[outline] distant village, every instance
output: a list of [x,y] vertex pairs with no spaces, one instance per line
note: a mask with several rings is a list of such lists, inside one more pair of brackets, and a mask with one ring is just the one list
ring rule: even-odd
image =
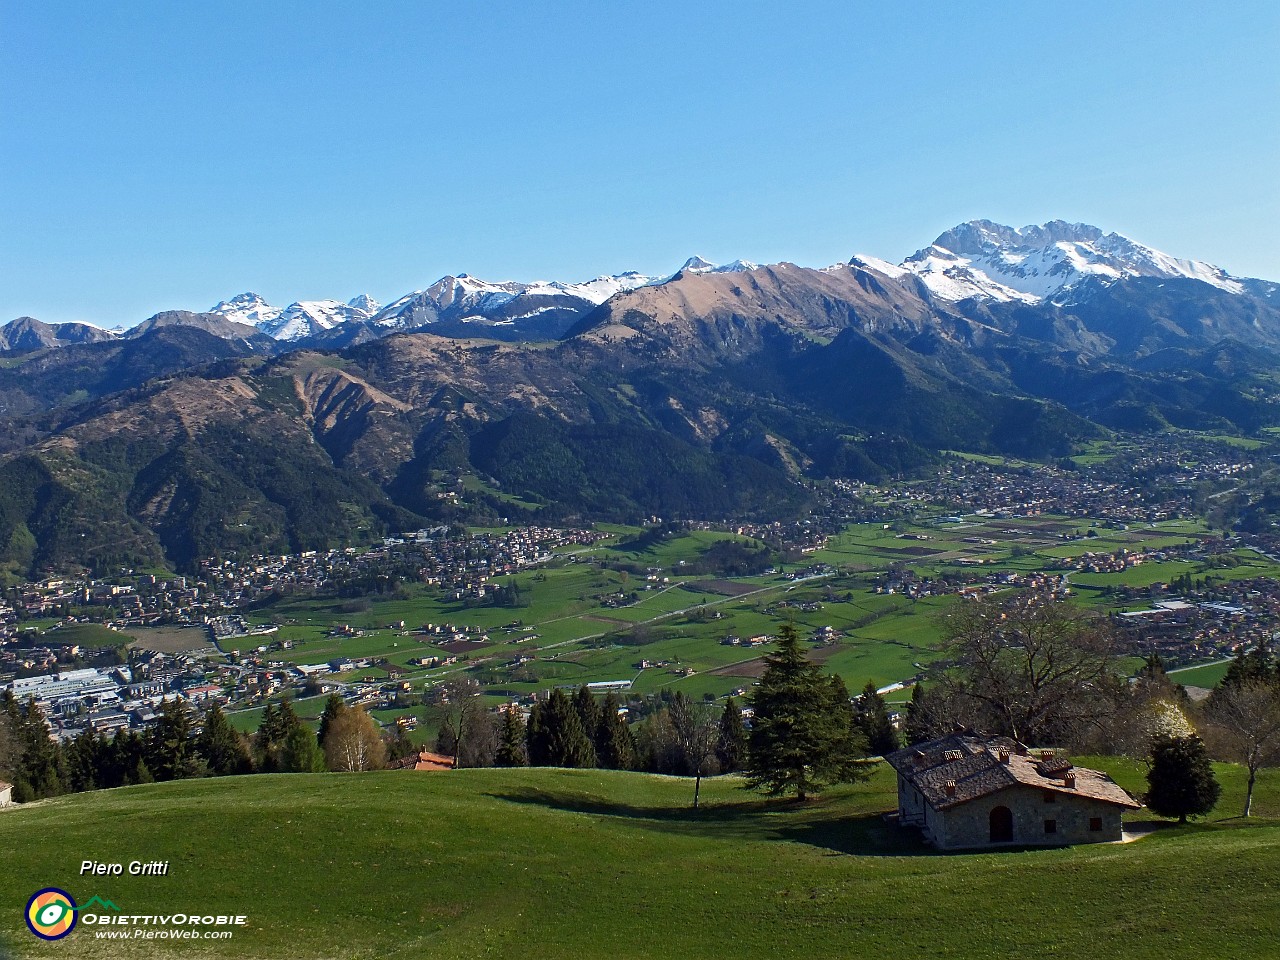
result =
[[[287,693],[295,697],[339,692],[349,704],[395,705],[411,691],[404,669],[382,661],[341,657],[324,664],[298,665],[279,655],[290,648],[271,625],[251,626],[244,614],[278,597],[320,595],[357,598],[393,591],[402,583],[419,582],[464,605],[493,600],[494,579],[546,563],[556,554],[589,548],[610,535],[594,530],[530,526],[468,535],[442,527],[387,539],[371,549],[347,549],[205,561],[192,577],[127,572],[109,579],[54,577],[12,588],[0,600],[0,690],[37,701],[57,738],[149,726],[165,700],[179,698],[196,706],[215,701],[231,710],[252,707]],[[684,529],[715,530],[753,537],[795,560],[820,548],[850,520],[914,515],[917,508],[948,509],[994,518],[1050,515],[1096,518],[1108,526],[1192,517],[1196,485],[1226,482],[1252,466],[1205,454],[1184,467],[1185,450],[1160,448],[1156,445],[1111,470],[1039,465],[1004,467],[966,460],[950,460],[932,482],[877,487],[836,482],[807,519],[762,523],[684,523]],[[1172,666],[1232,654],[1269,636],[1280,610],[1280,586],[1268,579],[1207,581],[1114,590],[1117,603],[1136,608],[1113,616],[1132,653],[1157,653]],[[1068,594],[1073,572],[1118,572],[1149,561],[1203,561],[1246,545],[1264,553],[1280,549],[1280,538],[1270,535],[1204,539],[1155,551],[1089,551],[1030,573],[984,571],[983,539],[970,537],[976,556],[956,558],[957,571],[936,579],[918,575],[904,562],[880,577],[875,589],[916,599],[949,594],[976,596],[1014,587]],[[191,628],[191,648],[156,650],[75,638],[59,644],[60,629],[36,630],[29,621],[55,621],[62,627],[86,623],[125,633],[134,628]],[[388,625],[428,636],[434,652],[413,662],[419,668],[447,667],[488,636],[478,627],[449,623],[412,625]],[[600,598],[605,606],[624,606],[636,601],[635,591]],[[755,647],[769,638],[728,636],[723,643]],[[1143,470],[1158,470],[1162,481],[1155,485],[1134,480]],[[652,573],[640,589],[664,588],[669,579]],[[385,675],[371,681],[350,675],[373,666]],[[815,642],[833,642],[840,634],[829,627],[812,637]],[[334,635],[359,635],[351,626],[336,624]],[[910,533],[900,536],[928,541],[928,534]]]
[[[337,682],[330,677],[373,666],[371,659],[338,657],[326,664],[296,665],[275,656],[292,645],[276,638],[277,626],[250,626],[240,611],[273,596],[319,592],[343,593],[347,585],[362,591],[371,583],[411,579],[437,587],[456,600],[484,598],[491,578],[546,564],[554,550],[594,544],[609,535],[590,530],[523,526],[506,532],[453,536],[444,528],[388,539],[372,550],[309,551],[295,556],[255,556],[244,562],[206,560],[196,578],[127,573],[109,580],[56,577],[15,587],[0,604],[0,691],[10,690],[18,700],[34,699],[49,723],[54,739],[67,740],[89,730],[109,736],[117,730],[146,728],[154,722],[167,699],[202,707],[214,702],[231,709],[250,707],[287,692],[297,697],[339,692],[347,703],[374,707],[392,702],[410,688],[393,667],[384,682]],[[125,633],[131,628],[166,627],[191,630],[191,649],[166,652],[79,641],[57,642],[62,629],[37,630],[26,621],[56,618],[59,628],[87,624]],[[479,627],[428,623],[417,628],[438,647],[486,640]],[[421,666],[445,666],[458,657],[422,657]],[[350,626],[337,625],[335,635],[358,635]]]

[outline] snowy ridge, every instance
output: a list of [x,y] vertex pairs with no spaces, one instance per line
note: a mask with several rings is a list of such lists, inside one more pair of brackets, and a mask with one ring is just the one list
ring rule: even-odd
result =
[[221,315],[231,321],[261,328],[273,321],[283,312],[282,308],[272,306],[256,293],[246,292],[227,300],[221,301],[207,312]]
[[695,255],[687,260],[678,272],[670,277],[655,282],[655,284],[665,282],[681,274],[709,274],[744,272],[758,269],[760,265],[739,259],[725,265],[717,265]]
[[[1176,258],[1115,233],[1106,233],[1094,226],[1057,220],[1016,229],[986,220],[974,220],[952,228],[898,265],[864,253],[822,270],[832,272],[851,269],[866,271],[940,300],[954,302],[972,299],[1033,304],[1063,298],[1087,278],[1109,282],[1132,277],[1186,278],[1206,283],[1230,293],[1275,298],[1277,286],[1261,281],[1236,279],[1218,267],[1200,261]],[[622,292],[671,282],[681,277],[754,271],[760,265],[739,259],[723,266],[693,255],[672,275],[650,276],[632,271],[575,283],[542,280],[490,282],[464,274],[442,277],[426,288],[408,293],[384,307],[364,293],[345,303],[335,300],[299,301],[284,309],[269,305],[258,294],[246,293],[218,303],[210,312],[251,325],[277,339],[292,341],[314,336],[345,323],[364,323],[385,333],[434,328],[449,331],[451,324],[499,325],[526,335],[555,336],[577,318]]]
[[1185,278],[1198,280],[1232,293],[1243,293],[1243,285],[1218,267],[1198,261],[1175,258],[1115,233],[1106,234],[1091,225],[1058,221],[1016,229],[980,219],[956,227],[941,235],[933,244],[904,260],[900,268],[918,277],[937,298],[953,301],[975,298],[1033,303],[1055,298],[1091,276],[1109,280],[1136,277]]
[[273,320],[259,325],[260,330],[278,340],[294,341],[315,335],[343,323],[355,320],[368,320],[369,314],[363,310],[335,300],[298,301],[285,309]]

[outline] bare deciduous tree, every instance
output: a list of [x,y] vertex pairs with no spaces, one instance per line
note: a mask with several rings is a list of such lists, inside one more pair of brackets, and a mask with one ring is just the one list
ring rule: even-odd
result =
[[697,703],[678,691],[670,706],[670,717],[678,745],[688,771],[695,776],[694,809],[699,807],[701,778],[705,775],[718,771],[716,753],[720,732],[719,716],[710,704]]
[[1111,630],[1104,620],[1084,615],[1063,603],[1040,594],[1024,594],[1004,603],[988,599],[962,603],[947,617],[947,646],[958,672],[945,683],[949,693],[980,706],[990,730],[1028,743],[1061,742],[1073,739],[1108,714],[1114,701],[1117,682],[1113,666]]
[[1249,771],[1243,816],[1250,816],[1258,769],[1280,763],[1280,686],[1264,680],[1249,680],[1234,686],[1224,686],[1215,692],[1206,710],[1208,723],[1205,734],[1210,750],[1216,757],[1242,764]]
[[438,748],[453,755],[455,768],[493,766],[497,749],[497,728],[484,706],[478,682],[468,676],[446,680],[438,689],[438,700],[443,712]]

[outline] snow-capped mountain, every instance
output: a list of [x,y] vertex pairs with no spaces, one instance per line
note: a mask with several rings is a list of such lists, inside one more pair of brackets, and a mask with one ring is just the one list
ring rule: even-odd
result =
[[235,322],[252,325],[277,340],[295,341],[316,335],[345,322],[367,320],[381,308],[379,303],[363,293],[345,304],[335,300],[299,301],[284,309],[268,304],[259,294],[248,292],[219,303],[208,311]]
[[364,312],[366,314],[371,317],[381,310],[383,304],[366,294],[360,294],[348,301],[348,306]]
[[443,277],[425,289],[408,294],[383,308],[371,321],[373,325],[386,330],[438,329],[442,324],[452,332],[481,336],[511,336],[517,326],[528,337],[557,336],[583,314],[618,293],[661,281],[634,271],[577,283],[552,281],[518,282],[489,282],[463,274]]
[[1242,293],[1242,284],[1222,269],[1199,261],[1178,259],[1116,233],[1103,233],[1099,228],[1085,224],[1057,221],[1016,229],[981,219],[960,225],[940,235],[934,243],[907,258],[897,268],[867,256],[854,257],[850,265],[868,267],[898,280],[909,274],[917,277],[934,296],[951,302],[973,298],[1033,303],[1057,299],[1089,277],[1109,281],[1135,277],[1186,278],[1198,280],[1232,293]]
[[259,294],[247,292],[218,303],[207,312],[221,315],[231,321],[261,328],[273,321],[283,312],[283,308],[275,307],[267,303]]
[[297,301],[284,309],[275,319],[259,325],[259,329],[278,340],[294,341],[317,335],[338,325],[352,321],[363,321],[370,318],[370,314],[361,308],[335,300]]
[[682,274],[710,274],[744,272],[758,269],[759,265],[751,262],[739,259],[725,265],[717,265],[695,255],[687,260],[675,276]]
[[[914,296],[945,303],[971,300],[1021,303],[1066,302],[1084,281],[1109,285],[1118,280],[1147,277],[1195,279],[1230,293],[1275,299],[1277,286],[1259,281],[1236,279],[1217,267],[1200,261],[1179,259],[1122,236],[1086,224],[1057,221],[1015,229],[986,220],[974,220],[945,231],[930,245],[897,264],[863,254],[823,270],[831,274],[851,268],[869,272]],[[593,310],[619,293],[675,282],[685,277],[755,271],[758,265],[741,259],[721,266],[695,255],[672,274],[657,276],[628,272],[571,284],[559,281],[490,282],[465,274],[445,276],[424,289],[413,291],[384,306],[364,293],[345,303],[335,300],[298,301],[286,308],[274,307],[252,292],[219,303],[210,312],[252,326],[281,341],[317,339],[327,345],[421,329],[448,336],[522,340],[557,339]]]

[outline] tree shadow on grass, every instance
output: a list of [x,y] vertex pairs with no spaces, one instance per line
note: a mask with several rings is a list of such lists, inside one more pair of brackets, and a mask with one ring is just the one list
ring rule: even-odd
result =
[[831,855],[882,856],[909,856],[936,855],[936,851],[924,844],[916,830],[899,828],[876,813],[840,814],[838,806],[820,800],[803,803],[788,799],[764,798],[706,804],[696,810],[691,807],[650,806],[616,802],[583,793],[524,788],[488,793],[497,800],[628,821],[635,826],[664,833],[728,839],[801,843],[824,849]]

